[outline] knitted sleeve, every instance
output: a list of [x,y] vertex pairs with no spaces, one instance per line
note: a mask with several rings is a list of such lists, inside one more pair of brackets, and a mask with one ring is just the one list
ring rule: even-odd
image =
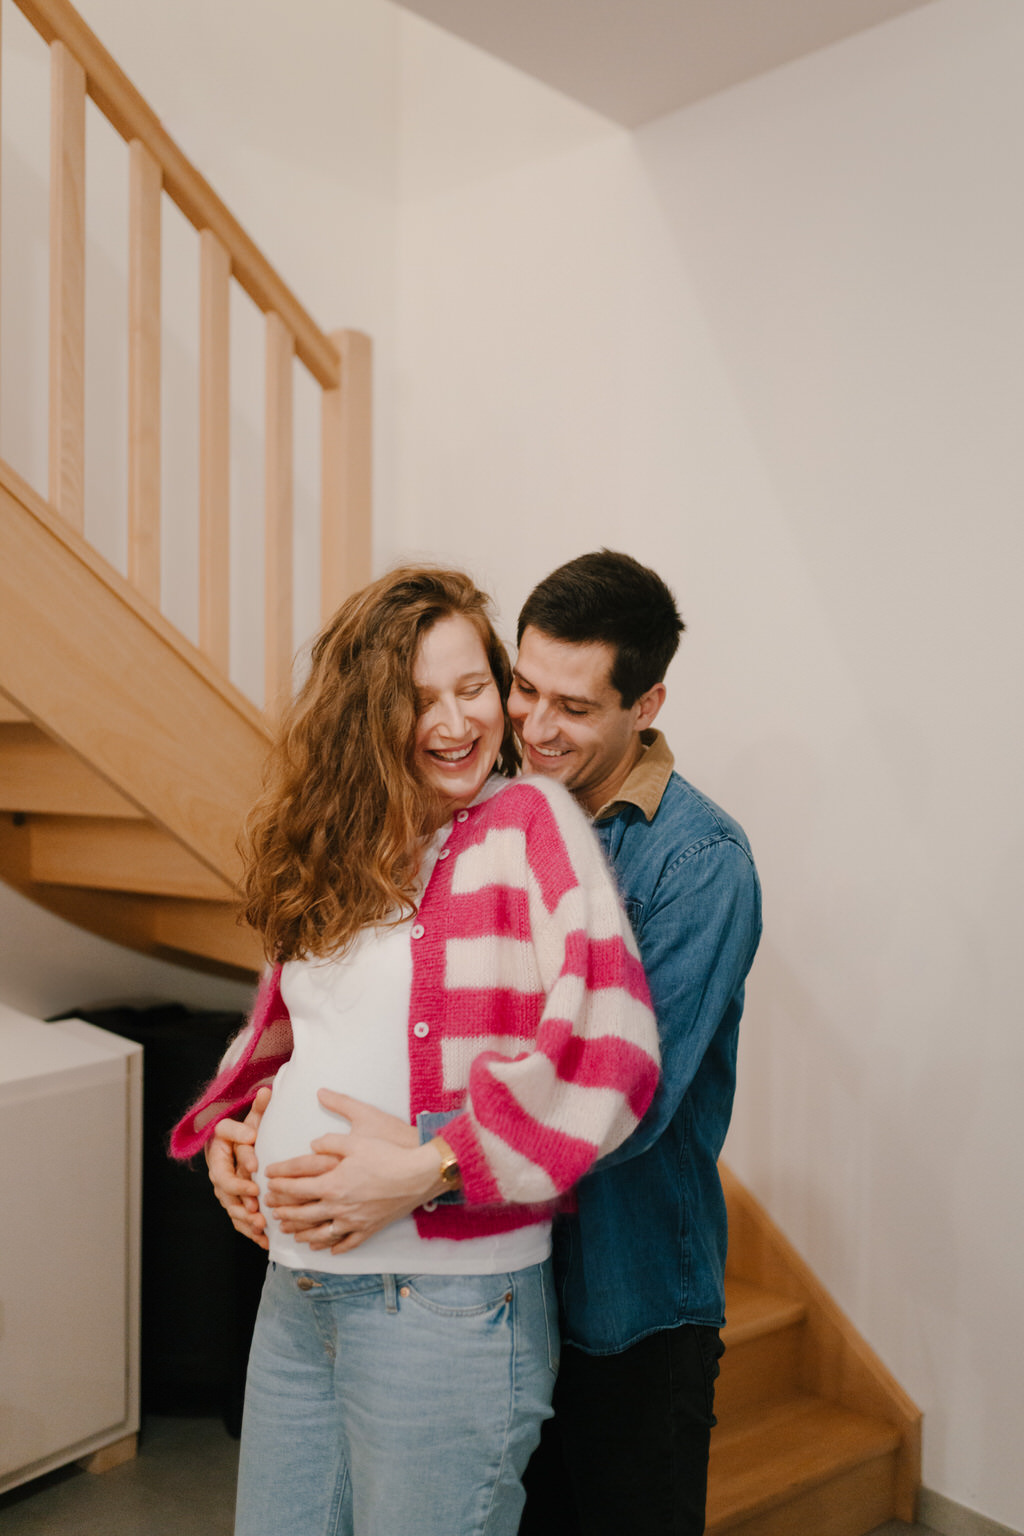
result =
[[659,1060],[655,1021],[635,941],[609,870],[588,822],[564,789],[548,780],[518,780],[493,801],[481,840],[458,854],[451,896],[498,916],[477,934],[469,914],[467,936],[448,940],[445,989],[471,986],[487,971],[489,1004],[515,1010],[534,989],[536,1029],[528,1050],[483,1050],[470,1062],[464,1110],[449,1122],[443,1134],[458,1156],[467,1204],[552,1201],[577,1182],[597,1158],[618,1146],[635,1128],[655,1093]]
[[290,1019],[280,991],[280,968],[276,968],[261,984],[250,1020],[233,1042],[222,1060],[216,1077],[173,1129],[170,1140],[170,1156],[183,1161],[200,1151],[212,1134],[219,1119],[236,1116],[252,1102],[259,1088],[271,1085],[278,1070],[290,1057],[293,1045]]

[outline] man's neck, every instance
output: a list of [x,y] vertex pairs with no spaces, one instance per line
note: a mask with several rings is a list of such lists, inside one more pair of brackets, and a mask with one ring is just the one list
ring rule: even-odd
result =
[[594,816],[601,807],[613,800],[632,772],[644,752],[644,744],[638,731],[633,737],[631,747],[613,771],[606,779],[577,797],[579,804],[590,816]]

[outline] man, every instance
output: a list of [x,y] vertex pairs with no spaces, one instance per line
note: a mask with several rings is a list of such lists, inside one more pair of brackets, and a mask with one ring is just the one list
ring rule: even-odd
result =
[[563,1337],[554,1416],[530,1467],[521,1536],[596,1536],[633,1529],[647,1536],[698,1536],[703,1531],[709,1437],[724,1311],[725,1207],[716,1165],[731,1113],[743,987],[760,935],[760,890],[749,847],[740,826],[674,772],[672,753],[653,723],[665,698],[664,676],[683,628],[672,595],[656,574],[625,555],[604,551],[570,561],[537,585],[519,615],[519,649],[509,709],[524,749],[524,771],[557,776],[590,814],[617,879],[640,949],[658,1019],[663,1080],[639,1130],[577,1186],[578,1212],[555,1224],[555,1264]]
[[[634,1135],[579,1184],[577,1213],[555,1221],[554,1256],[564,1344],[555,1394],[555,1412],[527,1474],[527,1503],[519,1536],[700,1535],[704,1527],[708,1451],[724,1309],[725,1207],[716,1165],[731,1113],[744,984],[760,935],[760,890],[749,846],[739,825],[674,772],[672,753],[653,725],[666,696],[664,678],[684,627],[671,593],[657,574],[625,555],[605,550],[569,561],[536,586],[519,615],[519,652],[508,707],[524,750],[524,771],[558,777],[589,814],[615,873],[638,942],[657,1015],[663,1076],[651,1109]],[[252,1234],[224,1144],[210,1174],[235,1223]],[[321,1099],[352,1119],[354,1133],[371,1138],[390,1134],[374,1112],[336,1094]],[[376,1206],[361,1236],[381,1223]],[[329,1247],[331,1227],[312,1246]]]

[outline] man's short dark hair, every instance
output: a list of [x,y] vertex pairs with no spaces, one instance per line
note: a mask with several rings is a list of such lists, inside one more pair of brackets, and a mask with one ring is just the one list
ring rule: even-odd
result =
[[626,554],[605,549],[577,557],[556,569],[533,589],[519,614],[518,641],[530,626],[552,639],[574,643],[604,643],[612,648],[614,656],[609,679],[627,709],[664,677],[685,628],[673,595],[663,580],[653,571]]

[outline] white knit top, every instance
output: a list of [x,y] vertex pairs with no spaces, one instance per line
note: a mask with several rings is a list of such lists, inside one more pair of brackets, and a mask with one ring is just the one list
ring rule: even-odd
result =
[[[412,978],[411,932],[414,915],[397,927],[367,927],[340,959],[292,961],[282,968],[281,991],[292,1021],[294,1052],[275,1079],[271,1102],[261,1122],[257,1142],[262,1208],[266,1216],[271,1260],[287,1267],[342,1274],[375,1273],[506,1273],[541,1262],[550,1253],[550,1222],[465,1240],[420,1238],[412,1216],[389,1226],[349,1253],[314,1251],[282,1230],[263,1200],[267,1166],[308,1152],[313,1138],[349,1129],[348,1122],[324,1108],[316,1097],[318,1089],[329,1086],[408,1120],[411,1074],[407,1040]],[[435,836],[425,853],[420,872],[421,891],[427,884],[439,850],[452,830],[450,823]],[[503,783],[492,779],[477,799],[484,799]]]

